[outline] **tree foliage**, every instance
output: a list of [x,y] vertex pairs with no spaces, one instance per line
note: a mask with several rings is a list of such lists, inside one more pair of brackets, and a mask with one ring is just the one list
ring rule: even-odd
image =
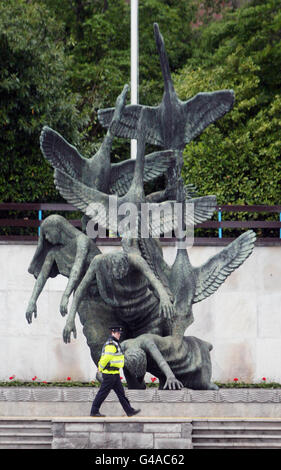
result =
[[177,90],[183,100],[201,91],[213,91],[219,89],[230,88],[234,90],[236,98],[234,109],[218,122],[206,129],[202,135],[186,147],[185,154],[184,176],[187,181],[197,184],[202,194],[213,193],[217,195],[220,204],[280,204],[281,194],[281,141],[280,137],[281,125],[281,78],[280,74],[281,60],[281,18],[280,1],[270,0],[266,2],[256,1],[226,15],[221,21],[212,23],[196,32],[196,45],[193,49],[193,56],[175,79]]
[[48,10],[35,2],[30,3],[22,0],[8,0],[0,3],[0,55],[1,59],[0,80],[0,97],[1,101],[0,118],[0,162],[1,166],[0,187],[0,197],[2,201],[26,202],[52,200],[57,199],[58,195],[54,187],[51,169],[42,156],[39,145],[39,138],[41,130],[44,124],[48,124],[78,144],[79,140],[79,128],[81,120],[76,104],[77,98],[74,93],[69,93],[65,72],[69,65],[65,58],[62,40],[62,29],[56,20],[50,16]]
[[[184,174],[186,181],[197,185],[201,194],[216,193],[219,203],[280,204],[280,151],[281,147],[280,128],[281,95],[280,91],[281,39],[281,15],[280,0],[246,0],[226,2],[222,0],[142,0],[139,4],[139,100],[142,104],[155,105],[160,102],[163,91],[163,81],[153,33],[153,22],[158,22],[163,35],[178,94],[184,100],[200,92],[228,88],[234,89],[236,100],[234,109],[185,148]],[[54,187],[51,168],[44,160],[39,147],[39,135],[44,124],[48,124],[59,132],[86,156],[95,153],[105,132],[97,122],[97,109],[113,105],[125,83],[130,83],[130,4],[123,0],[9,0],[0,3],[0,95],[1,99],[0,120],[0,159],[1,163],[0,196],[2,201],[56,201],[61,200]],[[129,144],[116,138],[112,155],[114,160],[128,158]],[[201,27],[195,27],[196,19],[204,17]]]
[[[115,101],[125,83],[130,83],[130,4],[122,0],[99,0],[92,2],[85,0],[63,0],[59,2],[52,0],[46,0],[47,5],[53,13],[62,19],[65,31],[66,53],[72,58],[72,66],[69,72],[72,91],[81,93],[80,108],[87,110],[91,117],[89,124],[84,129],[84,140],[86,149],[90,153],[94,152],[104,133],[97,120],[97,109],[114,106]],[[142,0],[139,4],[139,102],[149,105],[159,104],[163,91],[163,84],[158,56],[156,48],[153,30],[153,23],[158,22],[166,41],[166,46],[169,54],[172,70],[175,71],[183,65],[191,53],[190,47],[191,29],[190,25],[191,17],[191,9],[188,2],[161,0]],[[128,146],[120,145],[120,139],[114,145],[116,158],[123,158],[127,156]]]

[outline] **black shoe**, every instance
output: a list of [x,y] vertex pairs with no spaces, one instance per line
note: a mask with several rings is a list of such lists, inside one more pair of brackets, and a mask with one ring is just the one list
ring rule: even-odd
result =
[[132,412],[128,413],[127,416],[130,417],[131,417],[139,413],[141,410],[139,409],[135,410],[137,409],[133,409]]
[[90,414],[91,417],[105,417],[106,415],[99,413],[101,412],[97,412],[93,414]]

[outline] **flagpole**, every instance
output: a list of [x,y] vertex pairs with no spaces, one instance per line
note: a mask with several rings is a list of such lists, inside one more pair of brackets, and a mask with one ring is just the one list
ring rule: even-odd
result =
[[[139,74],[139,50],[138,25],[138,0],[131,0],[131,104],[138,104],[138,96]],[[137,142],[134,138],[131,141],[131,158],[136,160],[137,146]]]

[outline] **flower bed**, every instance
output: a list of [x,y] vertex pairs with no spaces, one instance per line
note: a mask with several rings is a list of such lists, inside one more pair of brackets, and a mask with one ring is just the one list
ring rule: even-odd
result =
[[[31,379],[31,381],[27,381],[15,380],[15,376],[9,377],[9,381],[0,382],[0,387],[68,387],[99,387],[101,383],[96,380],[93,380],[89,382],[73,381],[70,376],[64,381],[55,381],[51,382],[43,381],[39,380],[36,376]],[[264,376],[261,382],[255,383],[248,383],[241,381],[240,382],[238,378],[234,378],[232,382],[223,383],[215,382],[217,386],[221,389],[237,388],[251,388],[276,389],[281,388],[281,384],[276,382],[268,382]],[[146,388],[151,388],[155,387],[158,388],[159,384],[156,378],[152,377],[150,382],[146,383]],[[127,387],[127,383],[123,380],[122,381],[123,387]]]

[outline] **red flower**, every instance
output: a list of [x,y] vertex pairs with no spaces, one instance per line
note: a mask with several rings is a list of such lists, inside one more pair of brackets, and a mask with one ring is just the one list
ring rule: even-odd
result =
[[264,381],[266,381],[266,378],[264,377],[261,379]]
[[152,379],[151,377],[151,381],[154,382],[157,380],[154,376]]
[[120,379],[123,380],[123,377],[120,376]]
[[238,378],[234,378],[233,381],[237,382],[239,379]]
[[13,376],[9,377],[9,380],[11,380],[15,378],[15,375],[11,375]]
[[32,381],[35,381],[37,378],[37,376],[34,376],[32,379]]
[[70,381],[71,379],[71,377],[67,377],[67,381]]

